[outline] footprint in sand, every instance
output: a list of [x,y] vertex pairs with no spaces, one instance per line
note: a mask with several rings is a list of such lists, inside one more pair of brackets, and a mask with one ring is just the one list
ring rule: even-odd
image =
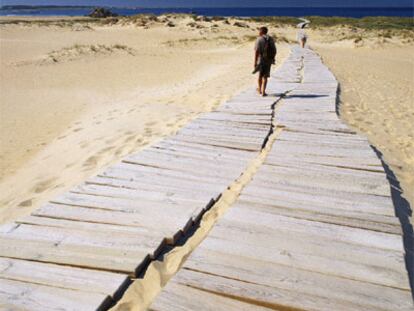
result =
[[83,128],[77,128],[72,131],[74,132],[78,132],[83,130]]
[[98,153],[98,154],[102,154],[115,148],[116,147],[111,146],[109,147],[108,147],[101,149]]
[[133,140],[134,140],[135,136],[136,135],[131,135],[129,136],[124,139],[124,143],[127,143]]
[[149,122],[146,122],[145,125],[147,127],[152,126],[157,124],[159,122],[153,121]]
[[119,156],[122,154],[123,150],[123,148],[118,148],[114,153],[114,155],[118,157]]
[[28,199],[28,200],[23,201],[18,204],[18,207],[28,207],[32,206],[32,199]]
[[41,193],[48,189],[51,185],[56,179],[57,178],[49,178],[51,179],[44,180],[37,183],[36,183],[32,189],[33,192],[36,193]]
[[83,149],[89,146],[90,143],[86,141],[82,142],[79,144],[79,145],[81,149]]
[[76,163],[77,162],[73,162],[73,163],[68,164],[64,167],[67,168],[65,169],[73,167]]
[[99,156],[92,156],[90,157],[84,162],[82,166],[86,168],[88,168],[95,167],[97,164],[100,158]]

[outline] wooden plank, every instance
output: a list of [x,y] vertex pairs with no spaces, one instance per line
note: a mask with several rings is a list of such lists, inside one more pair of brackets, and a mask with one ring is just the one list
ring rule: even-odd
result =
[[[283,226],[280,228],[258,227],[253,220],[249,223],[251,231],[246,231],[241,225],[246,222],[233,221],[230,215],[218,224],[212,231],[209,237],[211,241],[204,242],[205,248],[209,245],[214,245],[220,242],[232,242],[238,244],[247,244],[254,243],[255,237],[260,241],[258,246],[270,249],[277,249],[284,250],[291,249],[305,253],[310,251],[320,256],[324,256],[328,258],[336,259],[376,266],[383,266],[387,269],[401,270],[404,260],[403,253],[393,250],[386,250],[373,246],[362,244],[358,244],[345,240],[338,240],[334,234],[332,236],[301,231],[294,228],[290,231]],[[271,218],[276,214],[264,209],[256,209]],[[247,208],[257,207],[253,205],[241,205]],[[250,233],[254,230],[254,234]],[[286,238],[288,234],[290,238]]]
[[340,171],[343,169],[381,173],[384,173],[382,165],[378,164],[377,159],[369,158],[361,158],[356,156],[350,157],[311,155],[289,154],[278,149],[278,152],[271,153],[266,160],[266,164],[272,164],[281,166],[283,165],[298,166],[297,160],[300,161],[302,165],[307,164],[311,169],[318,166],[329,167]]
[[[156,231],[149,227],[141,227],[124,224],[113,224],[104,222],[103,217],[95,220],[92,216],[90,221],[87,220],[83,221],[81,216],[75,220],[71,220],[30,215],[18,219],[16,224],[25,224],[42,226],[64,228],[77,229],[104,232],[126,232],[130,234],[135,234],[139,236],[147,236],[155,240],[161,241],[164,239],[165,233]],[[68,207],[71,208],[76,212],[76,207]],[[88,209],[79,208],[83,212]],[[120,215],[114,214],[115,217]],[[111,219],[107,219],[109,223]],[[65,206],[61,207],[65,209]]]
[[336,225],[310,221],[277,215],[272,215],[254,210],[254,211],[248,209],[242,206],[236,206],[238,211],[231,214],[233,221],[237,221],[243,223],[249,223],[249,219],[254,219],[255,224],[259,225],[272,227],[277,224],[279,230],[283,230],[299,232],[306,232],[309,234],[314,234],[317,236],[329,236],[343,242],[350,243],[389,250],[401,251],[403,249],[401,237],[397,235],[354,228],[350,228]]
[[[268,130],[269,128],[269,124],[246,123],[243,123],[229,120],[225,122],[221,120],[196,119],[191,122],[192,125],[198,125],[209,126],[214,128],[225,127],[230,127],[236,129],[243,129],[264,130]],[[174,135],[173,137],[168,138],[168,140],[174,139]]]
[[201,307],[202,310],[227,311],[265,311],[270,309],[241,301],[236,298],[234,299],[224,296],[219,292],[208,291],[186,285],[182,285],[177,282],[171,281],[164,289],[162,293],[155,302],[149,309],[151,311],[181,311],[185,310],[187,311],[200,310]]
[[[88,184],[84,184],[76,187],[71,190],[71,193],[89,195],[89,197],[114,198],[124,199],[137,202],[138,204],[141,200],[143,206],[159,206],[161,211],[163,206],[170,205],[172,204],[178,206],[182,206],[181,210],[185,209],[191,213],[198,213],[197,211],[204,208],[209,203],[209,199],[193,198],[189,198],[189,196],[172,193],[154,192],[136,189],[129,189],[98,185]],[[67,203],[60,201],[56,200],[55,203]],[[166,208],[162,211],[165,212]],[[134,209],[135,212],[138,209]],[[145,203],[149,204],[144,205]]]
[[112,210],[97,209],[81,207],[76,206],[47,204],[32,213],[33,216],[46,217],[66,220],[81,221],[105,224],[129,226],[142,228],[154,232],[154,236],[163,236],[170,241],[175,241],[180,235],[180,231],[186,231],[192,225],[193,221],[191,216],[185,217],[170,213],[170,216],[166,213],[157,217],[155,214],[149,215],[144,215],[137,213],[129,213]]
[[[168,215],[172,217],[174,213],[178,217],[186,216],[191,217],[194,213],[197,214],[199,209],[203,209],[209,204],[203,202],[198,207],[192,202],[187,202],[176,200],[171,200],[167,199],[162,201],[158,200],[148,200],[140,199],[140,200],[117,197],[110,197],[109,194],[100,196],[98,188],[95,194],[77,193],[68,192],[53,200],[51,204],[47,204],[57,207],[56,204],[61,205],[66,205],[91,208],[100,210],[119,211],[133,215],[145,217],[145,215],[151,217],[155,217],[158,215]],[[92,189],[89,193],[93,193]]]
[[[161,153],[156,156],[157,157],[143,154],[131,156],[124,159],[124,163],[129,163],[173,170],[188,172],[199,175],[223,178],[227,176],[237,176],[242,172],[242,168],[240,166],[240,162],[230,161],[224,161],[222,158],[220,161],[216,161],[207,159],[204,162],[200,157],[200,159],[180,157],[176,156],[174,157],[167,155],[162,155]],[[231,178],[235,180],[235,177]]]
[[227,148],[232,149],[248,151],[258,151],[261,149],[262,145],[257,143],[247,143],[240,141],[226,141],[210,139],[197,140],[193,137],[177,135],[175,139],[185,142],[195,143],[203,145],[208,145]]
[[40,285],[21,282],[10,280],[0,279],[0,307],[4,310],[31,310],[35,311],[40,310],[66,310],[81,311],[102,310],[110,306],[110,299],[105,295],[97,293],[65,289]]
[[392,210],[392,205],[390,200],[385,200],[385,198],[389,198],[391,194],[390,190],[390,186],[377,180],[373,183],[370,182],[372,178],[356,178],[355,176],[344,174],[336,174],[336,171],[333,167],[332,172],[309,171],[292,169],[290,167],[278,166],[274,166],[263,170],[263,174],[258,175],[254,182],[259,186],[271,185],[275,188],[278,184],[282,187],[302,187],[304,193],[309,191],[306,189],[318,189],[331,190],[333,194],[337,194],[341,197],[354,192],[356,196],[378,199],[377,200],[382,202],[389,201]]
[[97,176],[89,179],[85,184],[92,184],[115,187],[122,188],[143,190],[160,193],[164,193],[169,196],[173,194],[178,194],[189,197],[202,199],[208,202],[213,198],[211,197],[216,197],[222,192],[217,190],[217,188],[209,187],[209,185],[203,185],[203,187],[194,187],[194,182],[192,185],[186,184],[182,185],[181,182],[179,185],[175,184],[167,184],[162,185],[152,184],[148,184],[148,182],[140,181],[127,180]]
[[402,230],[398,219],[392,216],[387,216],[371,214],[363,212],[342,210],[328,207],[308,206],[294,204],[290,205],[283,202],[278,202],[271,199],[264,200],[260,198],[250,196],[242,195],[239,200],[239,204],[247,205],[258,210],[264,210],[271,213],[275,213],[279,215],[302,219],[352,227],[376,231],[395,234],[402,235]]
[[367,138],[363,138],[357,135],[349,134],[343,134],[335,133],[337,134],[321,133],[312,133],[300,132],[285,130],[280,135],[277,140],[286,140],[315,142],[316,143],[321,141],[328,142],[346,144],[352,143],[353,144],[360,144],[369,149]]
[[197,175],[196,170],[191,172],[181,171],[172,170],[164,168],[158,168],[147,166],[131,163],[122,162],[108,168],[102,173],[99,175],[105,176],[107,173],[110,177],[109,172],[116,171],[122,172],[126,178],[140,179],[144,178],[163,179],[183,180],[188,181],[196,181],[210,184],[214,184],[223,186],[227,185],[223,179],[221,178],[209,176]]
[[255,116],[257,117],[253,118],[250,116],[236,115],[220,113],[211,113],[203,115],[199,117],[200,119],[211,120],[223,121],[224,122],[230,121],[249,124],[256,124],[271,125],[271,121],[270,116],[268,117],[263,117]]
[[60,244],[70,244],[82,246],[112,247],[116,249],[122,250],[143,252],[155,258],[159,254],[165,243],[163,239],[155,238],[145,235],[141,236],[135,233],[115,231],[99,231],[84,229],[77,229],[58,227],[41,226],[26,224],[22,224],[14,230],[5,234],[0,234],[3,238],[18,239],[43,240]]
[[205,152],[208,153],[222,154],[223,156],[227,156],[231,158],[237,158],[241,159],[246,158],[252,158],[257,154],[254,152],[252,152],[241,150],[232,149],[218,146],[202,145],[198,143],[193,143],[172,139],[167,139],[169,140],[161,141],[154,145],[155,148],[167,149],[178,150],[189,150],[194,153],[198,152],[203,153]]
[[[323,310],[327,308],[332,311],[331,302],[336,310],[345,304],[347,310],[355,310],[348,306],[354,304],[356,309],[363,310],[369,309],[378,310],[411,310],[410,293],[407,291],[333,276],[276,264],[259,258],[236,257],[231,254],[209,250],[201,246],[192,255],[185,265],[184,269],[177,274],[176,278],[183,278],[181,283],[191,282],[192,277],[183,276],[184,270],[189,269],[195,271],[204,272],[209,275],[221,276],[226,279],[241,280],[236,287],[240,292],[235,295],[243,297],[247,295],[240,288],[244,289],[247,284],[257,284],[266,288],[274,295],[284,292],[283,296],[275,297],[274,302],[293,308]],[[217,280],[216,286],[222,286],[222,280]],[[267,301],[265,292],[261,299]],[[223,293],[227,293],[227,288],[223,286]],[[304,296],[305,300],[296,300]],[[201,283],[199,288],[205,288]],[[221,262],[216,262],[219,257]]]
[[66,243],[58,243],[54,241],[36,240],[33,236],[25,239],[0,236],[0,257],[19,259],[48,263],[53,263],[91,269],[96,269],[129,274],[133,276],[140,272],[149,262],[149,256],[146,252],[140,251],[129,251],[111,247],[103,247],[87,245],[88,246]]
[[[98,177],[105,178],[109,178],[143,184],[145,190],[145,185],[148,187],[154,185],[154,189],[161,187],[170,185],[174,186],[178,186],[176,183],[178,177],[171,176],[161,175],[156,175],[149,173],[144,175],[139,172],[121,167],[114,167],[106,169],[106,171],[98,175]],[[214,180],[203,179],[199,181],[202,185],[202,189],[199,190],[208,191],[212,193],[220,193],[225,186],[221,183],[217,184]],[[194,189],[194,180],[189,179],[185,178],[184,173],[183,176],[180,180],[180,185],[179,185],[181,189]]]
[[21,260],[6,258],[0,258],[0,279],[4,279],[35,284],[94,293],[98,293],[115,297],[119,296],[119,290],[125,289],[127,285],[130,281],[127,275],[79,268]]
[[[251,223],[249,229],[255,232],[253,237],[245,233],[247,226],[238,222],[226,222],[223,228],[203,243],[203,247],[213,250],[226,253],[235,257],[259,258],[261,260],[284,266],[331,275],[338,277],[406,290],[410,289],[404,266],[404,257],[402,253],[380,250],[376,251],[374,246],[364,247],[360,246],[356,247],[337,241],[329,245],[332,239],[310,235],[302,234],[296,235],[296,231],[278,230],[272,230],[267,227],[261,228]],[[363,254],[374,249],[373,253],[368,256],[376,261],[368,261]],[[381,258],[385,256],[392,257],[386,260]],[[339,252],[334,246],[342,248]]]
[[389,200],[385,200],[381,203],[377,204],[374,202],[358,202],[351,199],[353,198],[340,198],[329,194],[328,190],[326,194],[320,193],[315,193],[311,190],[306,193],[304,188],[302,191],[290,190],[286,187],[283,189],[274,188],[267,191],[260,188],[248,187],[243,194],[253,197],[261,198],[268,201],[270,199],[277,202],[283,202],[285,206],[297,205],[302,206],[311,206],[323,208],[324,207],[341,210],[347,210],[355,212],[369,213],[379,215],[390,216],[394,216],[395,214],[391,204]]
[[[326,163],[324,159],[324,154],[320,159],[317,155],[303,156],[304,162],[300,161],[300,156],[293,155],[289,158],[284,155],[288,155],[284,151],[280,151],[279,157],[276,156],[277,152],[273,153],[267,158],[265,163],[269,165],[280,166],[294,168],[304,171],[305,167],[309,172],[316,173],[323,173],[342,176],[342,175],[355,176],[355,179],[370,179],[373,181],[377,180],[378,183],[387,184],[387,176],[384,171],[377,170],[379,168],[359,169],[353,169],[351,164],[355,161],[364,161],[364,158],[354,157],[342,157],[343,159],[347,159],[349,164],[342,165]],[[336,157],[332,157],[333,160]],[[309,162],[313,161],[313,163]]]
[[205,163],[206,168],[210,168],[212,169],[217,168],[229,170],[233,168],[238,168],[240,171],[240,163],[233,158],[228,158],[224,157],[219,154],[215,154],[211,155],[207,154],[204,157],[200,156],[195,156],[191,154],[185,153],[181,153],[164,150],[156,149],[158,150],[146,150],[145,152],[125,158],[125,162],[137,162],[144,161],[143,164],[147,165],[156,166],[155,162],[160,162],[159,166],[165,165],[164,162],[168,160],[177,164],[180,164],[183,168],[192,169],[194,170],[194,165],[200,165],[200,162]]
[[263,130],[245,129],[239,128],[235,128],[228,126],[215,127],[213,128],[210,126],[208,127],[196,125],[191,125],[184,128],[178,133],[181,135],[192,135],[201,137],[206,136],[214,137],[233,138],[237,137],[240,139],[252,138],[257,139],[263,139],[270,130],[270,126],[267,131]]
[[226,148],[222,148],[211,146],[206,146],[200,147],[200,145],[195,145],[189,144],[185,142],[181,142],[175,141],[174,143],[166,142],[158,144],[153,147],[154,151],[170,152],[174,152],[179,154],[192,156],[195,157],[220,157],[224,159],[233,160],[247,160],[253,158],[253,152],[244,151],[242,150],[240,151],[232,149]]

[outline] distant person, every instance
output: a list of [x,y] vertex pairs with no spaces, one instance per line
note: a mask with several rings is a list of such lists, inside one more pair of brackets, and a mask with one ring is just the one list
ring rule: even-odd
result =
[[259,72],[258,85],[257,92],[262,96],[267,96],[266,90],[268,78],[270,77],[270,73],[272,64],[275,64],[275,59],[277,51],[275,43],[273,38],[268,35],[268,29],[265,27],[261,27],[259,30],[259,36],[256,41],[255,46],[254,69],[253,73]]
[[298,31],[297,37],[298,41],[302,48],[305,48],[307,41],[308,37],[306,32],[304,28],[305,28],[307,24],[306,23],[302,23],[300,27],[301,27]]

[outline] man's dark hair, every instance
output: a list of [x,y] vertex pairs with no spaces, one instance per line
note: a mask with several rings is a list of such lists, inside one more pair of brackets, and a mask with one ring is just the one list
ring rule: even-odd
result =
[[268,28],[263,26],[262,28],[261,26],[259,30],[264,34],[267,34],[268,32]]

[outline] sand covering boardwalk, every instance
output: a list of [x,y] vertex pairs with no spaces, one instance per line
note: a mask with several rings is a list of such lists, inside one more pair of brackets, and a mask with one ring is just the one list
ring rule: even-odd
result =
[[243,191],[238,202],[221,220],[153,304],[153,310],[214,310],[319,309],[404,310],[412,307],[404,257],[400,225],[395,217],[388,183],[380,162],[366,140],[351,132],[338,119],[335,113],[337,82],[314,52],[295,48],[287,62],[274,74],[269,91],[276,95],[260,99],[252,89],[240,94],[214,112],[203,114],[173,136],[127,158],[45,205],[29,216],[0,227],[0,309],[55,310],[85,310],[106,309],[119,299],[133,277],[139,276],[150,262],[187,232],[217,200],[226,188],[244,172],[249,162],[257,157],[272,132],[272,121],[284,128],[254,179]]
[[220,220],[152,305],[151,310],[158,311],[193,310],[385,310],[412,310],[413,306],[408,278],[404,260],[404,250],[399,221],[395,216],[388,182],[380,161],[365,139],[351,132],[337,117],[336,108],[337,81],[313,51],[294,49],[292,55],[271,81],[270,88],[277,87],[280,83],[295,82],[295,88],[276,106],[275,125],[285,127],[274,143],[272,149],[252,180],[242,191],[238,201]]

